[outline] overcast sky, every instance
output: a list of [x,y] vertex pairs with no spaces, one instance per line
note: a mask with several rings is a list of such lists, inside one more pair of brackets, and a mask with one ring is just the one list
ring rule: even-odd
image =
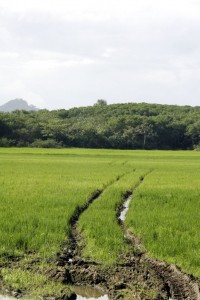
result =
[[22,98],[41,108],[53,109],[92,105],[99,99],[105,99],[108,103],[135,102],[144,102],[186,105],[200,105],[200,0],[194,0],[0,0],[0,105],[14,98]]

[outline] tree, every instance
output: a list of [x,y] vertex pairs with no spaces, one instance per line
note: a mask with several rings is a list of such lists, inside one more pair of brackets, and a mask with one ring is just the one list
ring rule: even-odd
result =
[[182,107],[170,105],[162,105],[142,103],[128,103],[107,105],[106,100],[100,99],[93,106],[76,108],[65,110],[53,110],[55,111],[42,110],[34,112],[20,111],[19,110],[11,113],[0,113],[0,147],[4,146],[28,146],[33,145],[43,147],[81,147],[131,149],[192,149],[196,145],[200,145],[200,123],[199,119],[200,111],[200,107]]
[[107,105],[107,101],[102,99],[101,99],[97,100],[97,102],[93,105],[96,106],[103,106]]
[[149,121],[146,120],[146,118],[142,121],[144,122],[135,128],[135,133],[136,131],[137,135],[141,137],[141,145],[143,149],[150,149],[155,147],[156,146],[152,147],[155,143],[154,141],[155,141],[157,136],[155,132],[154,131],[153,124]]

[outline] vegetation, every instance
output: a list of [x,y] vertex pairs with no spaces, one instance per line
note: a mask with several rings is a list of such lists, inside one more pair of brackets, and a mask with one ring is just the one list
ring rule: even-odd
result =
[[[121,203],[126,192],[132,190],[141,177],[147,174],[143,182],[135,191],[127,217],[126,223],[130,230],[137,233],[152,256],[177,264],[184,270],[200,277],[199,268],[199,218],[199,165],[200,153],[196,151],[137,151],[77,149],[44,149],[22,148],[0,148],[0,262],[2,266],[1,273],[5,286],[40,293],[55,294],[61,289],[60,285],[55,287],[47,278],[48,270],[53,263],[53,259],[60,250],[69,233],[69,221],[76,208],[86,203],[93,193],[97,190],[103,190],[103,192],[80,217],[78,227],[82,235],[83,255],[88,258],[106,264],[116,263],[120,256],[130,250],[129,245],[126,244],[121,230],[116,219],[117,206]],[[30,277],[30,272],[34,272],[32,284],[26,279]],[[46,290],[42,289],[45,281]]]
[[200,216],[200,201],[199,203],[200,192],[199,177],[200,167],[197,162],[199,158],[193,155],[178,154],[176,159],[167,159],[167,162],[162,155],[162,165],[157,165],[155,170],[150,174],[139,188],[135,191],[133,200],[129,209],[126,222],[131,231],[137,234],[141,239],[151,256],[179,265],[185,272],[200,276],[200,242],[199,238],[200,234],[199,222]]
[[98,100],[95,106],[75,108],[67,110],[61,110],[49,111],[47,110],[33,111],[18,110],[11,113],[0,113],[0,147],[18,146],[19,147],[32,147],[57,148],[66,147],[128,149],[199,149],[200,145],[200,137],[199,133],[200,125],[199,119],[200,111],[200,107],[151,104],[141,103],[139,104],[135,103],[107,105],[106,100]]
[[67,287],[60,283],[56,283],[50,280],[49,281],[49,276],[40,270],[39,272],[35,270],[33,273],[33,271],[25,270],[18,268],[12,269],[12,273],[8,268],[2,268],[1,273],[4,279],[4,284],[9,287],[11,287],[16,291],[22,291],[22,289],[28,293],[29,293],[37,299],[41,297],[41,295],[56,295],[62,298],[63,294],[64,291],[66,295],[70,295],[70,291],[69,287]]

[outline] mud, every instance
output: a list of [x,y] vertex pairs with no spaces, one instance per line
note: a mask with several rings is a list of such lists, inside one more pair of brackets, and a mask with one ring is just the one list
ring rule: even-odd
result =
[[151,258],[145,250],[139,239],[129,232],[122,223],[122,227],[127,238],[129,242],[133,244],[136,249],[136,253],[140,256],[140,263],[142,264],[146,263],[146,264],[150,273],[153,269],[156,274],[163,282],[164,288],[166,292],[167,299],[180,300],[184,299],[193,300],[199,300],[200,298],[199,282],[193,276],[186,274],[179,268],[175,265],[170,265],[165,262],[159,261],[155,259]]

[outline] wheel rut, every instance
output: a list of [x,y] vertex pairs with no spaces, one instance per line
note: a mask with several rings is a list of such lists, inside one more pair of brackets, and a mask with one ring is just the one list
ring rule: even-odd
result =
[[128,173],[124,173],[119,175],[113,180],[106,185],[105,185],[103,189],[98,189],[92,193],[87,202],[80,206],[77,206],[72,216],[69,221],[69,226],[70,228],[67,243],[63,246],[62,250],[62,254],[58,256],[58,262],[57,264],[61,266],[68,264],[69,265],[76,264],[77,262],[80,264],[84,264],[84,263],[92,265],[92,264],[97,265],[97,263],[92,261],[88,262],[84,261],[81,254],[82,254],[82,250],[80,246],[79,247],[79,243],[82,239],[80,232],[78,230],[78,222],[80,215],[86,211],[93,202],[98,199],[103,192],[110,186],[115,182],[120,180],[121,178],[127,174]]
[[[168,299],[179,300],[185,299],[190,300],[200,300],[200,292],[199,285],[197,281],[194,277],[183,272],[182,272],[180,268],[175,265],[171,265],[164,262],[150,257],[144,247],[142,243],[138,237],[129,231],[124,222],[120,219],[118,219],[123,231],[128,243],[131,243],[134,247],[138,257],[140,257],[139,264],[147,263],[150,272],[153,269],[163,282],[166,293]],[[143,178],[135,187],[131,194],[129,193],[128,197],[132,197],[133,202],[134,193],[135,189],[139,187],[142,184]],[[118,212],[118,218],[121,211],[121,207]]]
[[[119,219],[124,204],[129,196],[133,197],[135,190],[140,186],[150,171],[140,178],[138,182],[131,191],[127,191],[124,195],[123,202],[118,208],[116,215],[126,240],[132,246],[130,252],[120,255],[119,260],[124,262],[112,266],[106,267],[94,261],[88,261],[82,255],[82,249],[80,245],[82,238],[77,226],[80,215],[89,208],[92,203],[97,200],[106,188],[122,178],[125,174],[119,176],[102,189],[96,190],[84,205],[77,207],[69,222],[70,228],[70,232],[68,238],[68,242],[62,247],[62,251],[57,255],[57,268],[50,271],[49,275],[55,281],[75,285],[79,285],[96,287],[102,290],[109,295],[109,299],[115,300],[120,299],[129,300],[133,299],[140,300],[148,300],[152,299],[161,300],[167,299],[180,300],[184,299],[191,300],[199,300],[199,287],[195,279],[188,275],[183,273],[178,267],[157,260],[150,257],[138,237],[130,232],[123,221]],[[76,295],[73,295],[65,299],[76,299]]]

